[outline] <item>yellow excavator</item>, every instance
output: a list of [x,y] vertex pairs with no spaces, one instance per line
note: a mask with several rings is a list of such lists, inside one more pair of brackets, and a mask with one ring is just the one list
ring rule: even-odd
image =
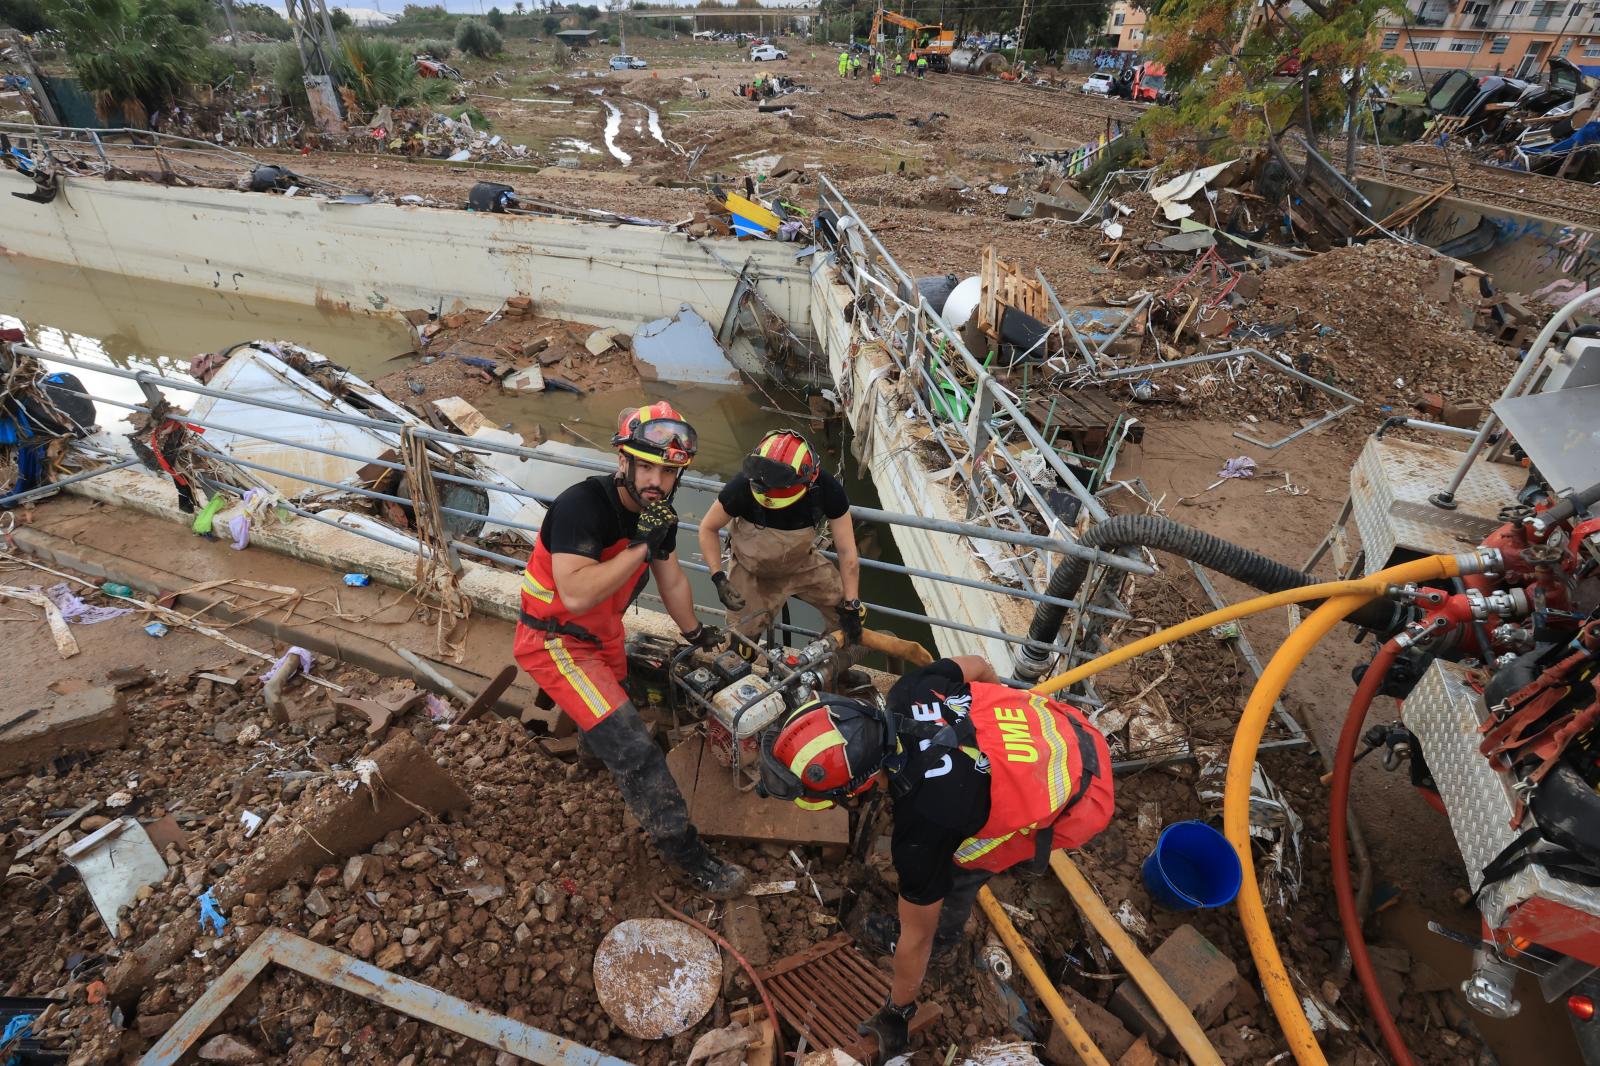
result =
[[869,44],[874,50],[883,51],[882,35],[885,22],[906,30],[911,40],[911,49],[907,55],[908,68],[913,68],[920,55],[927,55],[931,69],[941,72],[947,71],[949,58],[954,48],[955,32],[939,24],[924,23],[894,11],[885,9],[880,4],[876,10],[869,38]]

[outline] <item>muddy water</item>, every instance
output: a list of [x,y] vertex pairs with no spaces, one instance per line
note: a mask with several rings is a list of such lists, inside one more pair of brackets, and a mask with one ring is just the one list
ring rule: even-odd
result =
[[[207,288],[180,286],[0,255],[0,325],[21,325],[36,347],[76,358],[185,377],[189,358],[249,339],[282,339],[301,344],[372,380],[401,365],[394,357],[412,350],[411,332],[402,319],[251,298]],[[580,397],[553,393],[531,397],[493,396],[477,401],[486,416],[527,436],[593,445],[606,454],[619,409],[668,397],[697,428],[702,443],[694,472],[725,480],[737,472],[743,458],[770,428],[794,428],[806,434],[826,457],[829,469],[843,473],[854,502],[874,506],[879,503],[870,484],[851,478],[852,461],[841,470],[840,457],[849,453],[842,435],[818,433],[811,424],[780,412],[799,408],[799,403],[774,390],[664,385],[618,389]],[[862,576],[862,598],[919,613],[921,607],[907,579],[868,570]],[[140,402],[139,386],[125,379],[64,366],[80,377],[91,394],[125,402]],[[899,562],[892,538],[864,532],[863,554]],[[686,493],[679,505],[686,517],[697,518],[711,502],[707,493]],[[929,641],[927,627],[899,621],[882,626],[914,639]],[[102,404],[100,423],[113,430],[124,412]],[[796,603],[795,624],[815,628],[819,618]],[[684,537],[683,555],[693,555],[692,537]],[[174,403],[187,404],[185,394],[171,392]]]

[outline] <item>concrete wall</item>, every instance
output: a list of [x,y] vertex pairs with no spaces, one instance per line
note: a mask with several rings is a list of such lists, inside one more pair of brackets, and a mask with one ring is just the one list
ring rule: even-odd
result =
[[305,304],[344,306],[373,313],[435,306],[497,308],[509,294],[529,294],[540,313],[587,323],[633,328],[642,320],[669,315],[686,302],[713,324],[720,323],[737,279],[708,253],[715,250],[736,272],[749,258],[762,275],[761,294],[803,335],[809,297],[808,272],[794,263],[795,244],[725,239],[697,242],[661,229],[386,204],[342,205],[315,198],[67,177],[61,194],[50,204],[35,204],[8,195],[32,189],[32,182],[0,169],[0,251],[94,269]]
[[[852,295],[824,263],[813,277],[812,323],[822,345],[854,430],[856,450],[868,468],[885,510],[941,518],[962,519],[963,511],[920,458],[916,423],[904,417],[909,404],[898,396],[903,385],[888,353],[877,342],[860,342],[842,315]],[[1017,601],[994,594],[913,576],[911,580],[928,616],[1004,632],[1026,632],[1018,624]],[[892,533],[906,566],[988,582],[996,581],[963,537],[898,527]],[[1006,642],[934,626],[938,655],[978,654],[987,657],[1007,674],[1014,647]],[[881,624],[892,629],[892,619]]]
[[[1600,242],[1595,241],[1595,230],[1564,223],[1556,219],[1448,197],[1421,215],[1414,234],[1420,242],[1436,247],[1484,227],[1492,230],[1492,242],[1486,251],[1460,257],[1490,273],[1498,289],[1538,297],[1559,305],[1582,293],[1600,287]],[[1395,186],[1362,177],[1357,184],[1374,205],[1373,218],[1379,218],[1422,194],[1416,189]]]

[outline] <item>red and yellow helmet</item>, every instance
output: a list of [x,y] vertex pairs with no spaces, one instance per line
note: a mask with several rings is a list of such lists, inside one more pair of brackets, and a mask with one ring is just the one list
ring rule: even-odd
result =
[[612,439],[613,446],[623,453],[653,464],[674,467],[687,467],[697,454],[697,433],[667,401],[659,401],[646,406],[624,409],[619,415],[617,431]]
[[760,788],[761,794],[790,801],[807,810],[824,810],[841,800],[869,792],[890,757],[900,752],[891,715],[872,704],[830,696],[817,698],[799,708],[764,737]]
[[816,482],[820,474],[820,466],[815,453],[803,436],[792,430],[774,430],[765,435],[753,453],[745,459],[743,470],[756,500],[763,508],[778,509],[787,507],[798,501]]

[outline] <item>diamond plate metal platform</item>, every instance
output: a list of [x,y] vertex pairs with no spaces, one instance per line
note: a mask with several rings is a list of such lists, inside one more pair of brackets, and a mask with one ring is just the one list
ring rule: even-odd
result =
[[[1434,661],[1403,705],[1402,720],[1417,738],[1446,809],[1472,888],[1480,886],[1483,867],[1520,835],[1510,825],[1516,806],[1509,776],[1495,770],[1479,752],[1479,727],[1486,713],[1479,695],[1467,682],[1467,669],[1452,663]],[[1530,866],[1485,891],[1479,901],[1484,915],[1496,929],[1503,925],[1509,910],[1536,896],[1600,919],[1600,890],[1576,885],[1550,875],[1543,866]]]
[[1460,552],[1474,546],[1501,524],[1499,509],[1513,503],[1526,475],[1519,467],[1482,462],[1474,463],[1456,494],[1456,510],[1437,509],[1427,498],[1447,485],[1464,453],[1426,443],[1369,437],[1351,473],[1351,505],[1364,554],[1364,573],[1369,575],[1394,563],[1397,552],[1407,558]]

